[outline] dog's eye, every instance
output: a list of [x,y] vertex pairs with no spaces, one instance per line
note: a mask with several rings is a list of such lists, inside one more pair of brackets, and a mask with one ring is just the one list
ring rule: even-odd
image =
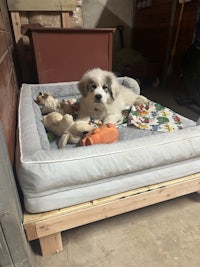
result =
[[105,85],[103,85],[103,88],[106,92],[108,89],[109,88]]
[[92,89],[96,89],[97,87],[94,83],[91,87]]

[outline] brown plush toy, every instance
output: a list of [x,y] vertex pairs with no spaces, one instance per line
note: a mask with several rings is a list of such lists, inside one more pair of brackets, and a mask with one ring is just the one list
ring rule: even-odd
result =
[[72,112],[72,105],[68,103],[64,100],[60,100],[55,98],[48,93],[42,93],[40,92],[36,98],[35,102],[41,107],[41,113],[44,115],[48,114],[53,111],[58,112],[63,115]]
[[76,144],[82,139],[84,135],[92,130],[96,127],[94,124],[89,124],[88,122],[82,121],[76,121],[74,122],[72,115],[68,114],[65,114],[64,116],[57,112],[52,112],[43,117],[43,123],[46,129],[57,136],[60,137],[58,144],[58,148],[63,148],[67,143]]

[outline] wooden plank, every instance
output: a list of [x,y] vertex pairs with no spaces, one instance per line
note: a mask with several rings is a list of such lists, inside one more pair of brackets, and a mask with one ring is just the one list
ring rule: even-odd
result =
[[1,93],[0,104],[0,116],[4,134],[6,141],[7,146],[12,164],[13,164],[14,156],[15,129],[16,119],[15,115],[12,114],[16,114],[17,96],[16,85],[13,84],[12,81],[14,74],[13,67],[13,63],[10,56],[10,53],[9,48],[5,53],[0,59],[0,89]]
[[26,234],[27,239],[29,240],[33,240],[37,239],[36,236],[37,238],[37,234],[36,225],[33,223],[27,223],[29,224],[25,224],[24,227]]
[[25,212],[24,215],[24,223],[25,225],[29,224],[54,217],[61,216],[64,214],[70,213],[85,209],[93,206],[122,198],[127,197],[138,194],[155,189],[168,186],[176,183],[180,183],[184,181],[189,181],[187,180],[198,178],[200,174],[197,174],[199,173],[187,176],[172,180],[160,183],[142,187],[124,192],[110,196],[87,202],[75,205],[60,209],[47,212],[45,212],[33,214]]
[[[146,191],[140,193],[137,189],[134,195],[134,190],[132,191],[133,195],[128,196],[124,196],[120,195],[120,198],[112,200],[107,199],[107,202],[103,203],[101,201],[89,207],[69,213],[65,213],[61,215],[57,215],[48,219],[45,219],[32,223],[36,228],[36,234],[33,239],[35,239],[49,235],[69,229],[86,224],[124,213],[134,210],[157,203],[171,199],[194,192],[200,189],[200,173],[192,175],[182,178],[171,181],[171,184],[163,185],[166,183],[162,183],[152,186],[146,187]],[[24,226],[27,232],[26,224]]]
[[69,12],[62,12],[61,16],[62,20],[62,27],[65,28],[71,28],[71,23],[70,16]]
[[26,232],[26,235],[28,240],[32,240],[37,239],[37,230],[36,228],[37,222],[53,218],[55,218],[64,214],[66,214],[80,210],[84,210],[85,208],[90,207],[92,206],[92,202],[87,202],[85,203],[57,210],[41,213],[36,214],[24,213],[24,228]]
[[21,73],[22,77],[21,78],[23,82],[28,82],[30,79],[30,75],[29,68],[28,64],[26,60],[26,55],[25,51],[26,51],[23,40],[23,36],[21,32],[21,21],[19,12],[11,12],[11,17],[15,39],[16,47],[19,60],[19,65],[21,69]]
[[29,0],[17,0],[19,1],[13,0],[7,0],[8,6],[9,11],[71,11],[75,10],[77,5],[75,0],[50,0],[52,1],[46,0],[33,0],[35,1]]
[[99,199],[93,201],[93,205],[97,205],[101,204],[118,199],[128,197],[134,195],[139,194],[156,189],[165,187],[176,184],[188,181],[192,179],[195,179],[199,177],[200,175],[198,172],[197,174],[195,174],[175,179],[160,183],[142,187],[132,190],[124,192],[114,195],[106,197]]
[[5,26],[3,20],[3,18],[1,12],[0,13],[0,30],[5,30]]
[[7,50],[7,45],[6,32],[4,31],[0,31],[0,38],[1,42],[0,49],[0,61],[2,61],[2,60],[5,56],[5,54]]
[[16,45],[22,37],[21,30],[21,24],[19,12],[11,12],[11,17],[13,28],[15,39]]
[[45,256],[50,254],[57,253],[61,252],[63,249],[61,233],[60,232],[47,236],[43,237],[39,239],[41,250],[42,255]]
[[56,217],[64,214],[74,212],[79,210],[83,210],[84,209],[92,206],[92,202],[86,202],[81,204],[80,204],[64,208],[47,212],[32,214],[25,212],[24,215],[24,225],[31,224],[32,224],[39,221],[52,218],[52,217]]

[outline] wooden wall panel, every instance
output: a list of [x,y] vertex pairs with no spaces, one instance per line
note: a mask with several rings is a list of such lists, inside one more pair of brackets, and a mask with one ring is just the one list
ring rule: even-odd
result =
[[10,158],[12,163],[14,162],[15,137],[16,121],[16,115],[17,99],[18,91],[13,60],[12,56],[14,51],[11,32],[9,19],[5,0],[0,1],[0,59],[0,120],[1,120]]
[[28,28],[36,26],[36,24],[40,25],[43,27],[70,28],[82,28],[83,26],[82,7],[82,0],[53,0],[49,1],[47,0],[39,1],[21,0],[17,1],[13,0],[8,1],[8,8],[10,12],[16,47],[19,65],[18,78],[20,83],[33,83],[37,82],[37,77],[35,76],[34,63],[34,56],[31,49],[30,45],[30,41],[28,37],[25,33]]
[[[149,58],[152,61],[160,62],[163,67],[165,63],[169,33],[170,30],[174,31],[173,32],[173,37],[171,43],[172,47],[175,39],[176,28],[177,29],[181,5],[176,0],[176,9],[174,23],[172,29],[170,27],[170,20],[172,12],[172,4],[174,0],[154,0],[151,7],[139,9],[136,9],[135,31],[134,40],[134,47],[139,51]],[[177,43],[177,47],[174,59],[174,71],[180,70],[181,61],[185,51],[191,43],[193,38],[193,32],[194,32],[197,13],[198,4],[198,0],[191,0],[193,1],[185,3],[185,4],[178,42]]]
[[0,13],[0,30],[4,29],[3,18],[1,12]]
[[136,29],[135,34],[135,46],[137,50],[141,52],[151,60],[154,61],[162,61],[159,63],[164,63],[164,54],[166,50],[167,40],[168,36],[169,26],[171,11],[171,1],[165,0],[152,1],[152,7],[145,8],[136,10],[136,26],[135,24]]
[[4,52],[5,54],[7,50],[7,46],[6,33],[5,31],[0,31],[0,38],[1,42],[0,49],[0,53],[1,59],[4,55]]
[[47,11],[53,11],[51,10],[58,11],[71,11],[75,10],[77,3],[77,1],[75,0],[50,0],[52,1],[46,0],[33,0],[35,1],[29,0],[17,0],[19,1],[13,0],[7,0],[9,9],[11,11],[42,11],[40,10]]
[[[192,43],[194,37],[194,33],[196,25],[198,6],[198,4],[199,0],[193,0],[190,2],[185,3],[181,25],[180,30],[177,46],[173,63],[173,72],[176,73],[180,73],[181,66],[183,58],[184,55],[186,51]],[[177,28],[178,22],[178,20],[180,12],[180,5],[178,5],[176,15],[175,25]]]

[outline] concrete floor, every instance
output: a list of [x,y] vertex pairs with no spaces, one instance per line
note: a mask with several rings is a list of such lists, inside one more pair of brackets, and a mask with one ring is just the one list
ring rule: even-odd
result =
[[[64,249],[61,253],[44,257],[40,256],[38,241],[31,242],[36,267],[120,267],[190,267],[200,267],[200,255],[199,251],[200,245],[200,205],[199,198],[194,198],[198,194],[193,194],[151,206],[128,213],[80,227],[62,233]],[[182,106],[178,106],[174,100],[172,95],[167,91],[158,89],[145,90],[144,94],[151,99],[171,108],[177,112],[196,121],[199,115]]]
[[192,197],[195,195],[189,195],[134,211],[128,213],[80,227],[62,233],[64,249],[61,253],[44,257],[40,256],[37,242],[32,244],[35,252],[35,267],[41,267],[128,267],[190,267],[200,267],[200,255],[199,251],[200,245],[200,203]]

